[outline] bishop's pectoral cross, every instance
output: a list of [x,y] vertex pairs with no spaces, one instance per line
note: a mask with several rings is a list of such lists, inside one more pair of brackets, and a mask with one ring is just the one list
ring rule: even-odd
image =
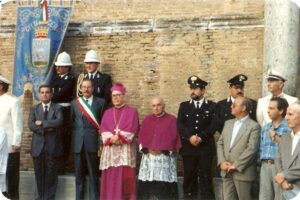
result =
[[120,130],[118,126],[116,126],[116,128],[114,130],[116,134],[120,134],[121,130],[121,128]]

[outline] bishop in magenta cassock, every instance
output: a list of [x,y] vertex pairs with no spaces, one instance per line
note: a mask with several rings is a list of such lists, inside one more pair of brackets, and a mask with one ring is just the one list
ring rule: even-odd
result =
[[141,151],[143,154],[140,167],[138,179],[139,179],[139,184],[138,199],[178,199],[177,182],[177,161],[176,156],[177,152],[181,147],[181,142],[176,123],[176,117],[164,111],[164,102],[162,98],[157,97],[152,100],[152,114],[146,116],[142,123],[138,138],[138,142],[140,146]]
[[100,200],[121,200],[126,199],[131,200],[135,200],[135,186],[136,178],[135,174],[136,160],[136,148],[135,135],[137,134],[139,126],[138,115],[137,110],[124,103],[125,88],[122,84],[116,83],[111,89],[113,107],[105,111],[101,124],[100,129],[103,145],[100,161],[100,171],[102,169],[100,195]]

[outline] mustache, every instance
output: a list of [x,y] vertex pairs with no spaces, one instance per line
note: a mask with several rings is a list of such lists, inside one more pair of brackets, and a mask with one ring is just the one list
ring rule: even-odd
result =
[[200,100],[201,98],[201,96],[199,96],[193,93],[191,93],[190,97],[192,98],[190,99],[196,100]]

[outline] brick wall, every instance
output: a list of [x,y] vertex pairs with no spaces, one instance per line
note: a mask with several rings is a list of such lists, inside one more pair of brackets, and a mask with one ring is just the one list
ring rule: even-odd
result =
[[[167,106],[167,111],[176,115],[179,103],[189,98],[189,91],[186,81],[190,75],[195,74],[199,76],[210,83],[208,87],[206,96],[210,99],[217,101],[226,97],[228,93],[226,81],[235,74],[242,73],[248,75],[245,91],[250,97],[255,99],[260,98],[263,66],[263,37],[264,31],[263,22],[264,8],[263,1],[249,0],[227,0],[223,1],[217,0],[210,1],[206,0],[175,0],[171,2],[166,0],[104,0],[94,1],[76,1],[67,34],[61,49],[70,53],[74,65],[73,70],[76,75],[84,70],[83,59],[87,50],[94,49],[101,55],[102,61],[101,65],[102,71],[110,74],[114,81],[122,81],[128,89],[127,98],[128,103],[138,108],[141,119],[151,111],[149,105],[151,97],[159,95],[165,99]],[[0,72],[12,80],[13,74],[13,64],[15,40],[16,3],[9,3],[0,13]],[[29,154],[31,137],[27,127],[25,126],[22,155],[22,170],[32,170],[31,159]],[[25,115],[28,115],[28,109],[31,104],[31,97],[29,92],[24,99]]]

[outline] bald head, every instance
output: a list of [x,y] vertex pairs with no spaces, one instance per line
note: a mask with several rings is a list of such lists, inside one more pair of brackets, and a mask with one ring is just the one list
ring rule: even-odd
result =
[[157,116],[160,116],[163,112],[164,114],[165,105],[164,100],[160,97],[154,97],[151,102],[152,113]]
[[298,103],[294,103],[290,105],[287,110],[286,119],[288,125],[294,132],[295,133],[299,131],[300,131],[300,104]]

